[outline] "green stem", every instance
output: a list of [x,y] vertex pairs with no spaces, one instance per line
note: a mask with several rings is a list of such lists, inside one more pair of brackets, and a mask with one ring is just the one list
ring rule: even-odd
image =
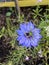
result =
[[15,5],[16,9],[15,14],[16,12],[16,17],[17,21],[20,21],[20,8],[18,2],[18,0],[15,0]]

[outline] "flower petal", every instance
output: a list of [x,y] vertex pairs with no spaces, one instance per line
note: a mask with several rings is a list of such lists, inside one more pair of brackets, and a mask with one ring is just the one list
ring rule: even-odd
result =
[[34,39],[31,39],[31,46],[36,47],[38,44],[36,39],[32,40]]
[[34,25],[31,21],[29,22],[28,23],[29,29],[32,30],[34,29]]
[[20,24],[20,28],[23,33],[24,33],[28,30],[26,30],[27,28],[26,24],[22,23],[24,24]]
[[18,41],[24,37],[22,36],[18,36],[17,38],[17,42]]
[[21,45],[25,43],[26,38],[23,36],[19,41],[20,46]]
[[38,39],[39,40],[43,37],[39,34],[34,34],[34,38]]
[[40,29],[36,28],[31,32],[35,33],[33,34],[40,33]]
[[19,35],[23,35],[23,32],[20,30],[16,30],[17,34]]
[[30,42],[30,41],[31,40],[27,39],[26,38],[24,46],[27,47],[31,47]]

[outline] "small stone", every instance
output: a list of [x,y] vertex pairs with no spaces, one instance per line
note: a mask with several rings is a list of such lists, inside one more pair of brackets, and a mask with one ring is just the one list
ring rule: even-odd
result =
[[27,62],[29,59],[29,57],[27,55],[25,59]]
[[38,53],[39,57],[43,57],[42,54],[42,50],[40,48],[40,51]]

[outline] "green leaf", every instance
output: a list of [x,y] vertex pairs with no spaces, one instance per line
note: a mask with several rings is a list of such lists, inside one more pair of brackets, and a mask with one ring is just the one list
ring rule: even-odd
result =
[[42,19],[41,24],[40,22],[39,28],[43,28],[48,25],[48,23]]
[[8,17],[12,16],[11,15],[11,12],[7,12],[6,15]]

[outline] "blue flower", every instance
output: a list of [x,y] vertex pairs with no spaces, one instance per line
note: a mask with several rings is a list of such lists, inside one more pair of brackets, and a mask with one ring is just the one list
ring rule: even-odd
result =
[[38,46],[38,44],[40,40],[42,37],[40,33],[40,29],[36,28],[32,22],[30,21],[31,22],[27,22],[20,24],[20,28],[17,30],[16,31],[18,35],[17,40],[18,42],[19,40],[19,45],[22,45],[24,47],[34,47]]

